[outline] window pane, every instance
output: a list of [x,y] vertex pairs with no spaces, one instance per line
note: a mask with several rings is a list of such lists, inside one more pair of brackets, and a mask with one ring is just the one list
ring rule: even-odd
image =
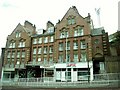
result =
[[73,24],[75,24],[75,19],[73,17],[71,20],[72,25]]
[[36,54],[36,48],[33,48],[33,54]]
[[74,62],[78,62],[78,54],[76,52],[74,55]]
[[50,41],[48,42],[53,42],[54,40],[53,41],[53,36],[50,36]]
[[78,42],[76,41],[74,41],[74,49],[78,49]]
[[81,61],[86,61],[86,53],[84,52],[85,53],[81,53]]
[[38,54],[41,54],[42,52],[42,48],[40,46],[38,49]]
[[38,41],[39,44],[43,43],[42,42],[42,38],[39,38]]
[[33,44],[37,44],[37,39],[33,39]]
[[59,51],[62,51],[63,49],[63,43],[59,43]]
[[17,54],[17,58],[20,58],[20,52],[18,50]]
[[48,37],[44,37],[44,43],[48,43]]
[[25,56],[25,51],[22,51],[22,58],[26,57]]
[[44,53],[47,53],[47,47],[44,47]]
[[85,49],[86,47],[85,40],[82,40],[81,43],[81,49]]
[[60,53],[58,62],[61,63],[63,62],[63,54],[61,54]]

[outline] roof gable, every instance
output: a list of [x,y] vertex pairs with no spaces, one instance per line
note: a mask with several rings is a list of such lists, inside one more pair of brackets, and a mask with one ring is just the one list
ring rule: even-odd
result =
[[25,32],[25,30],[21,24],[19,23],[16,27],[11,34],[11,35],[15,33],[16,31],[21,32]]
[[64,16],[61,20],[61,21],[65,20],[70,16],[79,16],[84,19],[79,13],[76,7],[75,6],[71,6],[73,7],[70,7],[66,14]]

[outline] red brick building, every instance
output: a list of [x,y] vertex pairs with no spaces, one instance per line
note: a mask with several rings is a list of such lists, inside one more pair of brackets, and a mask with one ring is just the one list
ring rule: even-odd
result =
[[[89,80],[87,79],[92,80],[94,79],[93,74],[105,73],[106,72],[104,63],[106,54],[107,55],[109,55],[108,35],[105,31],[104,28],[93,28],[92,22],[90,14],[86,17],[85,18],[81,16],[75,6],[69,8],[69,9],[62,19],[55,25],[49,21],[47,22],[47,26],[45,31],[44,29],[42,34],[36,33],[36,27],[27,21],[26,21],[24,26],[23,27],[20,23],[15,29],[10,36],[9,34],[6,44],[4,56],[4,64],[2,72],[2,75],[3,79],[10,78],[14,79],[17,78],[30,78],[34,77],[38,78],[43,77],[51,77],[53,81],[72,81]],[[90,77],[80,77],[83,75],[90,75]]]

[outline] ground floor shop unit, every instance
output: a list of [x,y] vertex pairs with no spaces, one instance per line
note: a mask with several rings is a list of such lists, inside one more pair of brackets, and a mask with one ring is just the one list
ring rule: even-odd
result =
[[27,66],[23,69],[18,69],[8,70],[3,69],[2,74],[2,80],[8,79],[17,80],[19,78],[41,78],[40,80],[43,82],[66,82],[66,81],[68,82],[83,81],[93,80],[93,63],[91,62],[80,62],[78,63],[56,63],[49,65],[46,66],[42,65],[38,66],[40,65],[33,66],[31,65]]

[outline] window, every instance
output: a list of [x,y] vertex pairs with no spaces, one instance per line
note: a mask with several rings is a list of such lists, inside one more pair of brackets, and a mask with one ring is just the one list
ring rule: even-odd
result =
[[97,39],[95,39],[94,43],[97,44],[99,44],[99,40]]
[[82,27],[78,27],[78,28],[74,30],[74,36],[80,36],[84,35],[83,28]]
[[78,29],[78,36],[82,36],[83,34],[83,29],[84,28],[80,27]]
[[17,58],[20,58],[20,51],[18,51],[17,54]]
[[68,31],[61,31],[60,34],[60,38],[67,38],[69,36]]
[[54,37],[52,36],[50,36],[50,41],[48,42],[53,42],[54,41]]
[[15,56],[15,52],[12,52],[12,58],[16,57]]
[[50,57],[49,59],[49,63],[53,63],[53,57]]
[[37,39],[35,39],[37,38],[33,39],[33,44],[37,44]]
[[10,59],[7,59],[8,63],[10,63]]
[[47,64],[48,62],[47,63],[47,59],[48,58],[44,57],[44,64]]
[[42,48],[40,46],[38,49],[38,54],[41,54],[42,52]]
[[21,61],[24,62],[25,60],[25,58],[22,58]]
[[58,62],[61,63],[62,63],[64,58],[63,59],[63,54],[61,54],[60,53]]
[[63,43],[59,43],[59,51],[63,51]]
[[67,50],[70,50],[70,41],[68,41],[67,44]]
[[54,32],[54,27],[50,27],[49,29],[48,27],[48,33],[50,33]]
[[67,54],[67,61],[65,62],[70,62],[70,54]]
[[11,42],[9,46],[9,48],[15,48],[15,42]]
[[33,48],[33,54],[36,54],[36,48]]
[[41,61],[41,57],[38,57],[38,61],[40,62]]
[[68,25],[76,24],[75,23],[75,19],[73,18],[69,18],[68,21]]
[[68,33],[68,31],[65,31],[65,38],[69,36]]
[[84,41],[83,39],[80,43],[81,47],[81,49],[86,49],[85,39]]
[[44,52],[46,55],[47,51],[47,47],[44,47]]
[[25,41],[21,41],[20,43],[19,41],[19,46],[17,47],[25,47]]
[[11,55],[10,51],[8,51],[7,58],[10,58]]
[[48,37],[44,37],[44,43],[48,43]]
[[12,61],[14,61],[14,58],[12,58]]
[[75,19],[73,17],[71,20],[71,24],[75,24]]
[[19,65],[20,64],[20,60],[19,62],[18,60],[16,64]]
[[76,41],[74,41],[74,49],[78,49],[78,42]]
[[39,38],[38,41],[39,44],[43,43],[42,42],[42,38]]
[[16,32],[16,38],[21,37],[21,33],[20,32]]
[[25,51],[22,51],[22,58],[25,58]]
[[81,54],[81,61],[86,61],[86,54],[87,53],[83,52]]
[[74,53],[74,62],[78,62],[78,54],[76,53]]
[[50,46],[49,49],[49,53],[53,53],[53,46]]
[[60,38],[64,38],[65,37],[64,32],[60,32]]

